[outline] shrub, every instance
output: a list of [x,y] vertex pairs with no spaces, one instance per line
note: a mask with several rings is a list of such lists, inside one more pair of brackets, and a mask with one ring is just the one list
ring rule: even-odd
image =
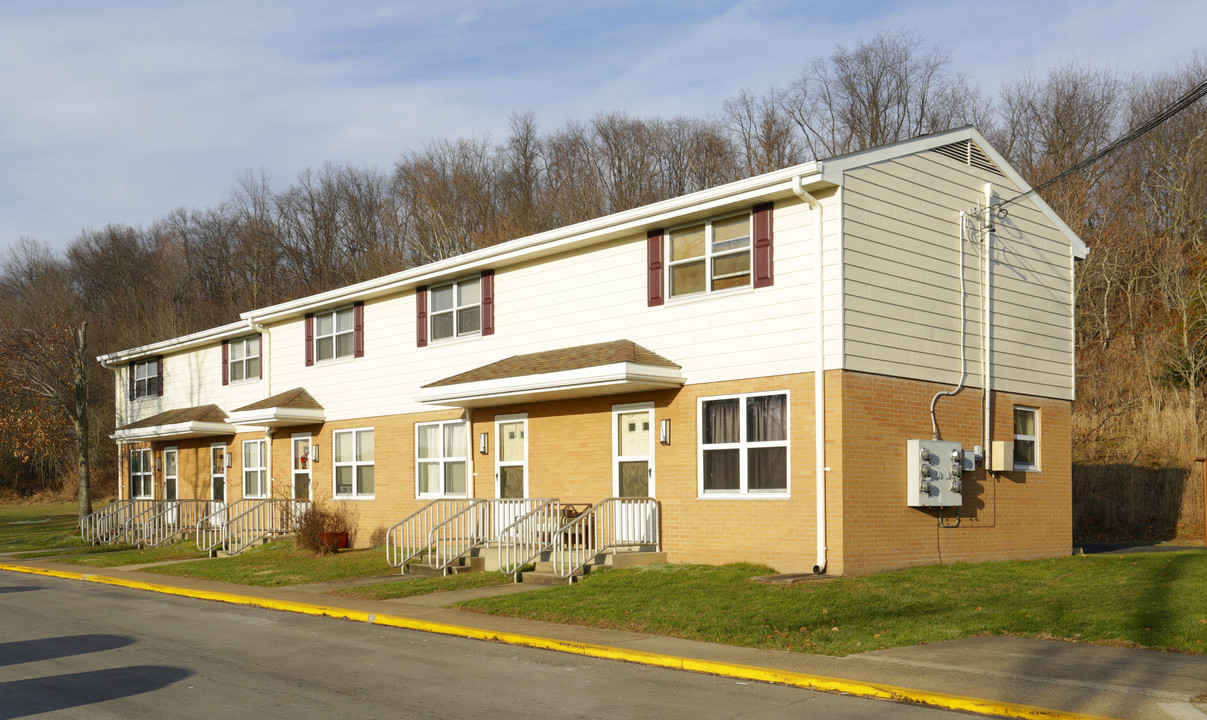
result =
[[319,555],[329,554],[350,543],[356,532],[356,517],[346,504],[329,504],[316,501],[307,506],[297,514],[294,520],[295,534],[295,543],[302,548]]

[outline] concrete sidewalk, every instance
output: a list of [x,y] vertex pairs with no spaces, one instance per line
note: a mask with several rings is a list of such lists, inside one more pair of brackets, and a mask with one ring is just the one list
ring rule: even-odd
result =
[[[331,589],[368,583],[364,579],[279,588],[262,588],[161,575],[151,575],[124,568],[98,569],[40,560],[11,560],[0,556],[0,569],[41,574],[188,596],[462,636],[736,677],[984,713],[1003,717],[1062,718],[1091,716],[1143,720],[1207,720],[1207,657],[1192,655],[1006,637],[981,637],[859,654],[841,658],[754,649],[619,631],[572,626],[485,615],[452,609],[447,605],[477,597],[535,590],[540,586],[505,585],[385,601],[338,598],[324,593]],[[382,582],[399,577],[391,575],[375,579]]]

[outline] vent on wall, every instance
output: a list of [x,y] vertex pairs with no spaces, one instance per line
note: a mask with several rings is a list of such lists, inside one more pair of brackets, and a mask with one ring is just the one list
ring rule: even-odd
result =
[[1004,174],[977,145],[970,140],[966,140],[935,148],[934,151],[970,166],[979,168],[1004,177]]

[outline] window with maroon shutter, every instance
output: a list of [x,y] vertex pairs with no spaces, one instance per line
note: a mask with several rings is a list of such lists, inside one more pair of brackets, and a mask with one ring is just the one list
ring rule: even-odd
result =
[[[307,343],[308,353],[307,359],[309,364],[321,363],[338,359],[357,357],[358,327],[357,318],[363,309],[359,310],[354,306],[340,309],[314,313],[308,320],[307,334],[311,341]],[[360,323],[363,330],[363,316]],[[363,336],[359,341],[363,343]]]
[[224,386],[229,384],[229,342],[225,340],[222,343],[221,353],[222,351],[222,383]]
[[162,369],[163,365],[163,356],[158,356],[150,360],[131,363],[130,369],[130,380],[129,399],[133,400],[150,397],[158,397],[163,395]]
[[663,230],[650,230],[647,234],[647,304],[651,307],[664,304],[665,298],[663,289],[664,285],[663,266]]
[[753,249],[754,253],[753,270],[753,287],[759,288],[773,285],[773,204],[767,203],[753,207]]
[[261,375],[261,336],[258,334],[223,342],[223,384],[259,379]]
[[416,288],[416,325],[417,347],[425,347],[427,343],[427,286],[420,286]]
[[164,380],[163,363],[164,357],[161,355],[156,357],[156,395],[162,397],[164,393]]
[[484,270],[481,275],[481,335],[490,335],[494,333],[494,270]]
[[423,308],[426,312],[426,339],[433,342],[475,334],[490,334],[483,332],[485,287],[489,285],[491,289],[491,298],[493,307],[493,274],[483,274],[479,276],[460,279],[431,287],[427,293],[426,304]]

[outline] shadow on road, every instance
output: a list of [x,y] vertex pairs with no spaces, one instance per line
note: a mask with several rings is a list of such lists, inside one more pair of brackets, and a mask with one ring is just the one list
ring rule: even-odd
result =
[[52,676],[0,683],[0,720],[11,720],[32,715],[63,710],[145,693],[160,689],[193,675],[192,671],[179,667],[142,665]]
[[6,666],[85,654],[120,648],[133,644],[135,639],[127,636],[96,634],[79,635],[0,643],[0,666]]
[[22,592],[40,590],[45,589],[40,586],[0,586],[0,594]]

